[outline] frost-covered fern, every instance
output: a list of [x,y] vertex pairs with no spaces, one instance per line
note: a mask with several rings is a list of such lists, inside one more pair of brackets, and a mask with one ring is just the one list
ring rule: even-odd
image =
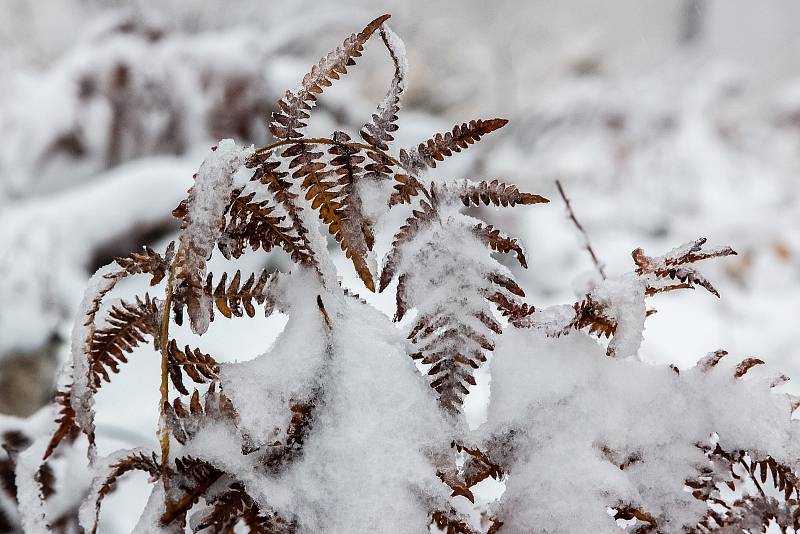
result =
[[[202,163],[187,197],[172,213],[182,221],[179,238],[161,252],[145,248],[102,269],[90,281],[73,332],[70,365],[65,369],[49,427],[34,431],[23,424],[3,437],[8,453],[0,512],[32,532],[73,528],[76,519],[86,532],[98,532],[101,504],[127,472],[143,471],[152,483],[152,492],[137,526],[137,532],[262,532],[277,533],[428,532],[612,532],[757,531],[775,523],[785,530],[798,527],[797,430],[790,417],[797,403],[774,390],[786,377],[756,374],[754,357],[731,366],[718,350],[687,371],[638,360],[649,295],[699,287],[719,296],[695,264],[735,253],[729,247],[706,249],[703,238],[654,258],[634,250],[632,272],[605,278],[574,303],[540,309],[524,300],[525,292],[496,254],[511,254],[524,269],[529,263],[521,242],[475,216],[474,207],[528,207],[548,200],[497,180],[444,180],[427,174],[440,162],[507,124],[504,119],[472,120],[398,153],[390,151],[407,70],[403,45],[383,15],[324,57],[278,104],[269,125],[276,141],[256,150],[222,139]],[[95,394],[122,369],[136,346],[151,343],[161,356],[161,373],[149,387],[160,388],[159,450],[121,450],[99,458],[94,447]],[[391,89],[360,133],[364,143],[339,130],[326,137],[306,137],[305,129],[319,95],[349,70],[375,33],[381,36],[395,67]],[[249,361],[221,363],[203,349],[203,335],[217,320],[256,315],[287,314],[287,326],[265,353]],[[51,466],[85,438],[93,478],[80,505],[56,506]],[[342,284],[328,250],[326,234],[335,241],[368,291],[383,291],[396,282],[396,324]],[[291,270],[228,275],[208,272],[207,263],[216,250],[232,263],[248,252],[281,250],[293,261]],[[465,424],[461,405],[475,383],[476,370],[488,365],[492,376],[488,421],[473,431]],[[379,267],[374,231],[389,208],[408,211]],[[106,306],[120,279],[149,275],[152,293]],[[476,486],[490,478],[504,482],[488,505],[473,506]],[[185,312],[195,337],[193,345],[178,344],[171,325],[182,323]]]

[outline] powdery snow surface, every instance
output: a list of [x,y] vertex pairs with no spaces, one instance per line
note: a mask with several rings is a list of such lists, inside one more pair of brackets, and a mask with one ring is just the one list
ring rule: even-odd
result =
[[[286,517],[298,519],[301,532],[345,533],[376,529],[388,532],[424,532],[428,526],[430,502],[444,502],[449,493],[434,474],[429,459],[435,450],[448,447],[455,430],[437,407],[433,393],[421,379],[416,368],[404,351],[405,343],[402,335],[382,313],[340,292],[326,293],[310,272],[282,276],[278,306],[289,316],[288,324],[268,352],[250,361],[222,365],[220,383],[239,413],[241,423],[236,431],[249,447],[267,450],[276,439],[285,443],[292,403],[311,403],[314,417],[299,458],[276,473],[265,474],[258,451],[246,455],[230,454],[242,446],[232,435],[233,430],[210,425],[187,446],[181,453],[205,459],[244,481],[249,493]],[[323,303],[331,322],[328,328],[315,301],[319,294],[325,295]]]
[[597,341],[579,332],[554,340],[535,330],[515,330],[502,335],[491,363],[492,391],[487,422],[476,431],[485,440],[498,440],[509,473],[499,510],[510,532],[619,532],[619,528],[606,508],[626,504],[648,511],[668,533],[696,524],[707,508],[684,489],[684,481],[699,474],[698,470],[705,462],[705,455],[695,444],[709,442],[715,432],[725,450],[751,450],[757,455],[772,454],[777,460],[795,464],[798,426],[790,421],[792,408],[788,397],[770,392],[771,375],[753,371],[748,380],[734,379],[734,366],[724,360],[708,372],[696,367],[677,373],[668,366],[608,358]]

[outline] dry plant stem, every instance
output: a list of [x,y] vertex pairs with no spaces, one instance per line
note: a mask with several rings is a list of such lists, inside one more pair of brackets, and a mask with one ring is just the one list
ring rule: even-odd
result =
[[165,513],[169,512],[172,506],[169,495],[169,459],[170,437],[166,422],[166,409],[169,399],[168,371],[169,363],[169,331],[170,313],[173,295],[174,272],[175,268],[173,263],[169,269],[169,274],[165,294],[165,299],[161,316],[160,331],[161,371],[160,396],[160,404],[159,408],[160,418],[159,438],[161,449],[161,471],[165,502]]
[[565,203],[569,217],[582,235],[584,239],[585,247],[591,257],[594,264],[602,279],[606,279],[606,275],[599,260],[592,247],[587,233],[576,217],[573,211],[569,200],[559,180],[556,180],[555,182],[560,195]]
[[750,467],[746,464],[742,458],[740,458],[739,462],[753,482],[758,491],[762,498],[766,499],[767,498],[765,493],[754,474],[754,472],[751,472]]

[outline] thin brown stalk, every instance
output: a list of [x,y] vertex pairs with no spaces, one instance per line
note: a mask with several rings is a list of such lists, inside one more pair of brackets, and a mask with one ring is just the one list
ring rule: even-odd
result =
[[560,195],[565,203],[568,214],[573,223],[581,234],[583,238],[585,247],[602,279],[606,279],[606,275],[604,271],[601,263],[592,247],[587,233],[584,228],[578,220],[575,215],[570,202],[559,180],[556,180],[555,182]]
[[172,506],[169,494],[169,464],[170,442],[169,430],[166,423],[167,419],[166,407],[169,401],[169,374],[168,370],[169,364],[169,334],[170,312],[172,303],[175,268],[173,262],[170,266],[161,318],[159,346],[161,353],[161,368],[160,401],[159,411],[160,417],[159,439],[161,448],[161,471],[165,500],[165,513],[170,511]]

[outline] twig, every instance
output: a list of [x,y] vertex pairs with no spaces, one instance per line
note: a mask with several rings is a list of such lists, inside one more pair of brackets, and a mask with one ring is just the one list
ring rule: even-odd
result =
[[559,180],[556,180],[555,182],[560,195],[565,203],[569,217],[572,221],[583,237],[584,241],[584,246],[590,255],[593,262],[602,279],[606,279],[606,275],[600,262],[592,247],[587,233],[576,217],[573,211],[570,203]]
[[169,268],[169,272],[161,319],[161,327],[159,343],[161,352],[161,368],[160,401],[159,409],[160,417],[159,439],[161,448],[161,457],[162,479],[165,501],[165,514],[173,507],[169,493],[169,460],[170,438],[167,423],[167,409],[169,398],[168,371],[169,361],[169,324],[171,316],[170,312],[173,298],[173,288],[175,272],[175,265],[174,260]]

